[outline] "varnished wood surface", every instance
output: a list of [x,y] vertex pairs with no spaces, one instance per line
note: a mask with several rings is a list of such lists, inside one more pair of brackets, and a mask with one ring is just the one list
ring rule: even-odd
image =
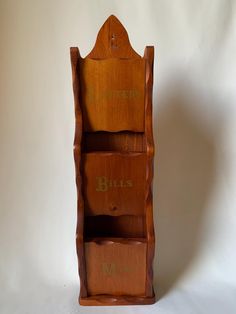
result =
[[80,88],[78,72],[78,61],[80,56],[78,48],[71,48],[70,52],[72,71],[72,80],[74,97],[75,115],[75,126],[74,149],[74,155],[76,176],[77,196],[77,217],[76,238],[76,242],[77,254],[79,263],[78,268],[80,280],[80,297],[87,297],[86,269],[85,268],[84,245],[84,241],[83,237],[84,233],[84,203],[81,186],[82,186],[81,166],[81,152],[82,130],[82,114],[81,107],[79,101],[79,96]]
[[84,92],[80,94],[81,99],[84,125],[84,131],[115,131],[128,130],[142,132],[144,131],[144,105],[145,67],[145,63],[144,59],[107,59],[103,60],[81,59],[79,68],[81,88]]
[[140,237],[146,237],[146,226],[144,225],[145,221],[144,216],[130,215],[111,216],[109,215],[98,215],[96,216],[85,216],[85,230],[84,235],[86,240],[89,237],[122,237],[126,238],[133,237],[139,238]]
[[102,26],[98,34],[96,42],[94,47],[90,53],[88,54],[86,58],[102,59],[115,58],[124,58],[129,59],[140,58],[140,55],[136,53],[130,44],[129,38],[127,32],[119,20],[112,14],[105,22]]
[[130,241],[126,240],[124,242],[110,239],[102,242],[95,242],[91,241],[85,243],[85,251],[87,275],[88,295],[107,294],[120,295],[141,296],[145,295],[146,269],[146,243],[138,240],[136,241]]
[[145,133],[141,132],[140,133],[127,131],[117,132],[103,132],[84,132],[83,137],[83,141],[82,148],[83,152],[102,151],[106,151],[129,152],[145,152],[146,148],[145,141],[146,141],[145,137]]
[[[71,58],[75,113],[75,127],[74,154],[76,170],[76,179],[78,198],[78,206],[76,238],[77,252],[79,262],[80,290],[79,302],[83,305],[111,305],[150,304],[156,301],[152,285],[153,279],[153,271],[152,264],[154,255],[155,239],[153,220],[152,187],[154,146],[152,130],[152,96],[154,47],[146,47],[144,57],[139,56],[131,47],[126,30],[115,16],[110,16],[104,24],[99,32],[95,46],[89,55],[84,59],[80,56],[78,48],[71,48]],[[106,178],[106,188],[96,186],[100,178]]]
[[112,295],[100,295],[92,296],[85,298],[80,297],[78,302],[82,305],[87,306],[107,306],[128,305],[147,305],[155,303],[155,299],[154,292],[152,297],[141,297],[125,295],[120,296]]
[[149,298],[153,296],[153,268],[152,266],[154,257],[155,243],[155,238],[153,218],[153,200],[152,189],[154,169],[153,170],[154,143],[153,138],[152,115],[152,100],[153,78],[154,49],[154,47],[146,47],[145,52],[144,58],[146,59],[146,86],[145,109],[145,133],[146,137],[147,157],[146,185],[145,192],[145,201],[146,217],[147,243],[147,263],[146,290],[146,294]]
[[146,153],[140,153],[96,152],[91,153],[82,153],[83,169],[83,175],[84,183],[83,187],[85,206],[85,215],[111,215],[115,216],[122,215],[144,215],[145,193],[146,163]]

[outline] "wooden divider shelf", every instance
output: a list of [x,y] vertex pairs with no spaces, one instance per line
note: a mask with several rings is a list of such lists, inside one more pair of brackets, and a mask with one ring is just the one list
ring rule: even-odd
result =
[[154,254],[155,238],[153,220],[152,191],[154,147],[152,129],[152,96],[154,47],[146,47],[143,58],[137,54],[130,45],[127,32],[117,18],[112,15],[107,20],[98,33],[96,44],[88,56],[84,58],[80,56],[78,48],[71,48],[71,58],[75,113],[75,126],[74,153],[78,202],[77,203],[77,219],[76,242],[79,265],[80,287],[79,301],[81,305],[112,305],[151,304],[155,302],[155,296],[152,285],[153,279],[153,272],[152,265]]

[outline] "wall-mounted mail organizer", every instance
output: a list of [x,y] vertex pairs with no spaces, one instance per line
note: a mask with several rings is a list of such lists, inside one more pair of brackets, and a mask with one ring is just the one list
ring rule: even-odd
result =
[[152,264],[154,256],[155,237],[154,233],[152,195],[153,165],[154,147],[152,129],[152,96],[154,47],[146,47],[143,58],[131,48],[126,30],[115,16],[110,16],[99,31],[95,45],[91,52],[84,58],[80,56],[78,48],[71,48],[71,57],[76,126],[75,127],[74,152],[78,201],[76,242],[79,265],[80,287],[79,301],[81,305],[113,305],[146,304],[154,303],[155,297],[152,284],[153,280],[153,273]]

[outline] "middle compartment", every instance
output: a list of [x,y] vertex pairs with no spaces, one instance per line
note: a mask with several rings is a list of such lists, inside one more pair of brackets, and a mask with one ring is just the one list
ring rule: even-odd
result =
[[126,152],[111,152],[97,151],[95,152],[90,152],[82,153],[82,165],[81,170],[83,178],[83,184],[82,188],[83,192],[85,206],[85,216],[98,215],[111,215],[115,216],[124,215],[144,215],[146,171],[146,153]]

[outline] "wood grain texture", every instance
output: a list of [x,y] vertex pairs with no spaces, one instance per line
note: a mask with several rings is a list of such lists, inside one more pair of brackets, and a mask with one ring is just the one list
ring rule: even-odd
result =
[[115,239],[111,239],[100,242],[91,241],[85,243],[86,265],[87,273],[88,291],[88,295],[109,294],[116,295],[145,296],[146,268],[146,243],[138,240],[132,241],[124,239],[125,242],[117,238]]
[[86,153],[82,154],[83,166],[83,179],[85,183],[83,187],[85,206],[85,215],[100,215],[98,214],[118,216],[119,215],[144,215],[145,193],[145,187],[146,153],[129,153],[107,152],[101,152],[97,153],[93,153]]
[[145,60],[141,59],[106,59],[104,60],[80,59],[80,81],[83,92],[81,95],[81,100],[85,131],[114,131],[128,130],[140,132],[144,132],[144,112]]
[[145,221],[144,216],[130,215],[111,216],[109,215],[98,215],[96,216],[85,216],[85,231],[84,235],[85,239],[93,237],[109,237],[138,238],[146,238],[146,226],[144,225]]
[[150,304],[156,302],[152,284],[153,280],[153,270],[152,265],[154,256],[155,238],[153,219],[152,191],[154,146],[152,130],[152,96],[154,47],[146,47],[144,57],[139,56],[132,48],[126,31],[117,18],[112,15],[107,20],[99,31],[96,43],[90,54],[84,59],[80,57],[78,48],[71,48],[71,58],[75,113],[75,129],[74,152],[78,201],[76,240],[80,280],[80,293],[79,302],[83,305],[113,305]]
[[88,306],[109,306],[130,305],[147,305],[155,303],[155,298],[154,294],[153,297],[149,297],[143,296],[143,297],[124,295],[120,296],[108,295],[99,295],[95,296],[90,296],[86,298],[79,298],[79,301],[81,305]]
[[105,22],[99,31],[95,45],[91,52],[88,54],[86,58],[100,59],[117,58],[132,59],[141,58],[139,54],[137,54],[131,46],[127,32],[119,20],[112,14]]
[[121,132],[84,132],[83,137],[82,152],[105,151],[109,151],[130,152],[146,152],[146,138],[143,132],[138,133],[138,132],[123,131]]
[[77,195],[77,217],[76,240],[77,253],[79,264],[80,290],[80,297],[87,297],[86,278],[85,260],[84,253],[84,241],[83,237],[84,231],[84,204],[83,197],[81,189],[82,184],[81,167],[81,151],[82,129],[82,115],[81,108],[79,102],[79,89],[78,64],[79,58],[80,56],[78,48],[71,48],[70,51],[72,71],[72,78],[74,98],[75,114],[75,126],[74,149],[74,155],[76,175]]
[[146,294],[148,297],[152,297],[154,292],[153,291],[152,283],[153,283],[153,264],[155,245],[155,236],[153,220],[153,199],[152,188],[154,169],[153,165],[154,149],[153,131],[152,120],[152,100],[153,78],[154,47],[146,47],[144,57],[146,61],[146,86],[145,109],[145,129],[146,141],[147,153],[146,176],[146,184],[145,199],[146,203],[145,207],[146,211],[146,219],[147,241],[147,267],[146,290]]

